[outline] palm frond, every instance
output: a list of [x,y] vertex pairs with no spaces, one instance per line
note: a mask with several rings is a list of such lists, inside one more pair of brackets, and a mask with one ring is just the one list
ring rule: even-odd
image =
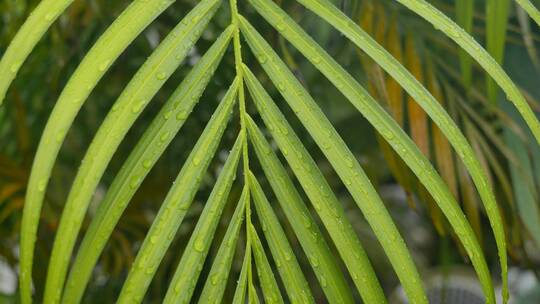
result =
[[0,62],[0,75],[3,75],[0,79],[0,106],[2,104],[12,81],[13,81],[22,65],[37,43],[47,31],[51,25],[74,0],[45,0],[40,2],[38,6],[34,9],[32,13],[19,30],[17,34],[13,39],[5,53],[4,53]]
[[273,274],[273,271],[271,267],[267,257],[264,251],[261,241],[258,236],[255,227],[252,225],[248,228],[250,236],[253,241],[253,246],[255,262],[260,283],[263,292],[265,303],[284,303],[277,283]]
[[[28,185],[24,210],[21,237],[21,286],[24,303],[30,303],[32,263],[35,238],[40,213],[44,195],[53,166],[61,145],[76,115],[96,84],[115,60],[145,27],[174,1],[139,0],[132,3],[114,22],[95,44],[85,57],[66,85],[56,104],[42,136],[34,161]],[[46,302],[60,301],[62,288],[48,288],[45,297]],[[49,286],[62,286],[61,276],[51,275]],[[72,222],[76,226],[80,225],[80,220]]]
[[[496,303],[493,282],[481,245],[480,211],[475,207],[477,190],[493,232],[501,269],[503,302],[508,300],[506,235],[501,209],[508,208],[521,214],[529,231],[537,232],[538,208],[534,208],[535,171],[525,169],[527,177],[520,176],[522,167],[533,168],[522,133],[509,125],[501,132],[459,94],[474,96],[474,61],[487,73],[487,99],[496,100],[498,85],[521,115],[511,119],[524,119],[536,142],[540,144],[540,123],[518,87],[501,67],[510,1],[487,1],[487,51],[472,38],[474,1],[456,1],[456,23],[425,0],[397,0],[399,4],[427,21],[460,47],[454,54],[461,67],[461,92],[438,87],[448,79],[438,79],[433,69],[439,63],[428,54],[429,70],[423,69],[414,36],[409,30],[403,51],[397,21],[383,24],[380,29],[373,29],[374,14],[362,15],[358,24],[329,0],[297,0],[301,6],[314,13],[313,20],[323,20],[360,52],[360,62],[377,73],[367,90],[358,79],[294,20],[281,1],[247,0],[255,14],[277,31],[282,55],[272,49],[270,41],[240,12],[237,0],[229,0],[230,15],[217,13],[223,1],[201,0],[189,11],[149,56],[121,92],[87,148],[67,196],[55,236],[45,282],[44,303],[80,303],[100,257],[129,203],[210,86],[228,86],[195,144],[168,191],[140,246],[119,293],[118,303],[142,302],[153,280],[166,281],[164,303],[214,302],[251,303],[315,303],[320,293],[331,303],[354,303],[359,295],[365,303],[387,303],[382,286],[339,195],[323,172],[312,149],[288,120],[289,107],[296,117],[349,194],[371,228],[411,303],[428,303],[422,279],[410,251],[369,175],[317,101],[323,99],[300,80],[304,64],[296,64],[296,51],[311,63],[314,73],[324,77],[377,131],[386,159],[400,182],[414,184],[420,197],[438,214],[436,225],[439,232],[452,231],[474,267],[487,303]],[[21,227],[20,264],[20,290],[22,304],[31,303],[34,251],[46,190],[64,140],[82,106],[106,72],[143,30],[175,2],[171,0],[135,0],[120,14],[86,54],[65,85],[48,120],[36,152],[27,187]],[[72,263],[71,258],[93,198],[123,140],[143,112],[192,51],[217,18],[218,34],[202,57],[198,59],[138,139],[98,205]],[[73,1],[42,0],[23,25],[0,60],[0,106],[18,70],[50,26]],[[237,106],[238,128],[231,128],[235,141],[195,222],[188,216],[211,163],[216,156]],[[22,205],[22,198],[11,199],[23,187],[17,183],[0,191],[0,203],[11,198],[8,206],[0,211],[0,223]],[[216,80],[215,70],[225,61],[234,64],[234,80]],[[515,1],[540,25],[540,13],[529,0]],[[189,234],[177,245],[174,236],[189,221]],[[271,84],[288,107],[281,108],[265,84]],[[113,247],[129,253],[131,249],[125,238]],[[517,202],[497,205],[496,194]],[[372,6],[379,19],[385,15],[383,5]],[[159,273],[158,268],[171,260],[179,263]],[[243,254],[243,261],[236,266],[234,256]],[[236,174],[241,170],[243,178],[236,187]],[[123,255],[117,252],[108,261],[120,260]],[[228,224],[225,232],[219,232],[220,222]],[[228,284],[231,276],[238,276],[237,284]],[[261,65],[251,66],[251,54]],[[256,175],[257,162],[265,178]],[[242,190],[239,200],[232,189]],[[229,285],[234,285],[234,292],[226,293]],[[211,248],[221,240],[215,254]],[[270,189],[276,199],[265,195]],[[496,148],[498,157],[488,153]],[[461,193],[464,211],[458,202]],[[226,212],[229,201],[234,208]]]
[[[351,274],[357,288],[366,301],[384,302],[384,297],[376,276],[364,251],[341,205],[314,161],[292,129],[259,82],[250,71],[246,70],[246,81],[255,103],[265,122],[285,157],[298,178],[329,233]],[[264,157],[263,151],[266,150],[267,157],[277,165],[279,163],[276,156],[270,149],[269,144],[265,142],[261,132],[251,119],[247,125],[254,143],[258,143],[262,146],[259,150],[255,144],[257,155]],[[279,173],[279,175],[285,178],[285,172]],[[275,174],[266,174],[270,177]]]
[[522,7],[527,13],[536,23],[536,24],[540,26],[540,14],[539,10],[535,7],[533,3],[532,3],[528,0],[516,0],[520,7]]
[[250,179],[249,183],[251,192],[255,203],[256,211],[261,222],[263,232],[269,244],[270,249],[278,267],[279,272],[290,300],[291,302],[306,303],[314,303],[313,296],[309,290],[309,286],[302,272],[292,248],[280,224],[278,219],[273,210],[255,176],[250,171]]
[[221,301],[226,288],[227,281],[231,268],[238,237],[239,239],[241,225],[244,218],[246,202],[250,198],[247,194],[247,187],[245,187],[237,206],[228,226],[227,231],[218,250],[214,261],[200,297],[199,299],[199,303],[207,303],[213,301],[219,302]]

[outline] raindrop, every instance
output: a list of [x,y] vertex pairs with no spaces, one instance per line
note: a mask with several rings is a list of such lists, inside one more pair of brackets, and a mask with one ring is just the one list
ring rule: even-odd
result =
[[109,65],[111,61],[108,59],[104,61],[99,65],[98,69],[102,72],[106,70]]
[[43,192],[45,190],[47,182],[44,178],[43,180],[41,180],[38,184],[38,190],[39,192]]
[[152,164],[152,160],[148,159],[143,162],[143,166],[145,169],[149,169],[150,168]]
[[156,76],[156,77],[158,80],[162,80],[166,79],[167,76],[165,72],[159,72]]
[[16,73],[18,70],[20,66],[20,64],[19,63],[15,63],[11,65],[10,70],[12,73]]
[[196,251],[201,252],[204,250],[204,242],[201,240],[197,240],[195,243],[194,248]]
[[55,14],[51,12],[51,13],[46,14],[45,16],[45,20],[48,21],[52,21],[54,19],[55,15]]

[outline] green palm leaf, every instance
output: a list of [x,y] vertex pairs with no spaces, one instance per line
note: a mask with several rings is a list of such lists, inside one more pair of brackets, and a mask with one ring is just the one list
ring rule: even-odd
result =
[[[48,281],[47,290],[59,290],[63,284],[63,278],[66,267],[65,263],[66,257],[71,255],[73,245],[80,227],[70,222],[82,222],[86,209],[106,167],[123,138],[142,110],[185,57],[193,44],[199,37],[216,8],[216,0],[201,2],[172,32],[141,68],[116,102],[111,111],[101,126],[88,149],[76,176],[69,194],[57,233],[57,239],[62,240],[54,244],[49,269],[52,276]],[[203,16],[194,22],[190,22],[194,16]],[[223,38],[223,46],[227,40]]]
[[[226,163],[212,191],[188,244],[180,262],[176,270],[164,300],[164,303],[189,303],[196,283],[198,278],[208,251],[221,214],[226,204],[231,187],[235,177],[241,149],[245,137],[242,133],[238,138]],[[245,189],[240,199],[238,206],[245,205],[245,201],[247,197],[247,192]],[[236,224],[242,219],[239,214],[235,213],[233,217],[237,222],[229,227],[238,227],[240,223]],[[229,109],[218,109],[221,111],[225,111]],[[233,234],[236,229],[232,228]]]
[[[456,0],[456,20],[459,25],[466,31],[470,33],[472,30],[474,15],[474,0]],[[467,89],[469,89],[472,83],[472,58],[464,51],[460,49],[460,62],[463,82]]]
[[[504,56],[506,41],[506,35],[507,31],[510,6],[510,0],[491,0],[486,2],[486,49],[495,60],[497,63],[502,64]],[[486,80],[486,84],[488,99],[495,104],[497,103],[497,96],[499,91],[497,86],[491,77],[488,76]]]
[[[350,272],[358,290],[366,302],[384,303],[385,301],[380,285],[368,259],[350,223],[345,216],[345,212],[320,171],[313,160],[283,116],[251,72],[247,68],[245,72],[247,84],[259,111],[285,157],[288,161],[320,216]],[[270,151],[267,157],[277,166],[278,162],[277,158],[271,151],[254,122],[250,121],[247,126],[253,137],[253,142],[262,145],[257,151]],[[278,173],[285,179],[285,173]],[[270,164],[264,167],[271,168]]]
[[[30,178],[28,185],[24,210],[21,237],[21,282],[22,298],[24,303],[30,303],[32,261],[36,231],[44,195],[53,165],[63,140],[77,113],[93,88],[113,62],[141,31],[165,9],[174,1],[169,0],[165,1],[157,0],[136,0],[122,13],[96,43],[83,60],[66,85],[58,100],[42,135],[34,161]],[[48,288],[45,297],[45,302],[59,302],[61,295],[62,288],[56,289]],[[54,286],[58,286],[59,281],[50,281]],[[75,220],[74,225],[80,225]]]
[[[439,204],[463,242],[469,249],[470,255],[487,290],[491,290],[491,284],[489,280],[489,273],[486,263],[483,258],[480,247],[474,236],[473,231],[452,195],[442,179],[419,150],[403,131],[379,105],[358,83],[303,31],[275,5],[268,1],[260,0],[252,0],[258,11],[275,27],[281,26],[281,34],[311,61],[355,106],[387,140],[394,149],[405,161],[416,174]],[[266,114],[276,112],[268,105],[261,113]],[[290,148],[300,146],[300,140],[288,146]],[[277,125],[277,121],[283,121],[283,118],[276,117],[272,123]]]
[[259,58],[263,53],[265,57],[262,61],[262,65],[274,84],[279,88],[280,92],[312,136],[332,165],[366,217],[386,252],[408,294],[414,302],[423,303],[427,300],[422,287],[419,283],[420,278],[403,240],[374,188],[355,158],[336,131],[308,93],[288,69],[288,68],[271,48],[249,24],[246,19],[241,19],[241,28],[252,50]]
[[[7,91],[11,83],[22,65],[32,50],[49,28],[63,12],[74,0],[42,0],[29,17],[21,27],[18,32],[3,55],[0,64],[0,91],[0,106],[2,105]],[[25,290],[26,297],[31,294]],[[27,298],[24,301],[28,301],[31,299]]]
[[237,284],[232,302],[234,304],[242,304],[246,302],[246,292],[248,281],[248,268],[250,268],[251,262],[251,247],[248,242],[246,248],[244,257],[241,272]]
[[234,213],[228,227],[227,231],[219,248],[199,300],[198,303],[208,303],[212,301],[217,303],[222,302],[222,298],[226,288],[226,285],[233,259],[234,253],[239,235],[242,222],[244,218],[245,208],[249,199],[247,192],[248,187],[244,187],[241,197]]
[[[498,245],[503,281],[503,294],[506,294],[506,277],[507,269],[506,244],[503,231],[502,223],[493,193],[488,185],[486,176],[470,145],[448,114],[426,89],[398,62],[355,24],[326,0],[319,0],[315,1],[299,1],[331,24],[343,33],[354,43],[368,54],[403,86],[406,91],[419,103],[446,136],[468,169],[484,203]],[[524,117],[535,134],[535,127],[540,131],[540,125],[531,110],[526,104],[519,92],[500,67],[469,35],[441,13],[423,1],[399,1],[404,4],[434,24],[440,29],[451,34],[450,37],[460,44],[466,51],[482,65],[513,99],[518,107],[522,109]],[[488,300],[493,302],[494,298],[488,277],[483,276],[484,290],[488,295]],[[469,251],[469,256],[473,255]]]
[[281,295],[271,267],[263,248],[262,244],[253,225],[250,225],[249,230],[250,235],[253,240],[253,248],[255,261],[260,282],[262,289],[264,295],[265,303],[284,303]]
[[462,48],[470,54],[486,71],[490,75],[506,94],[509,101],[513,103],[533,133],[538,143],[540,143],[540,123],[526,101],[518,88],[500,66],[496,62],[471,36],[458,26],[454,22],[423,0],[397,0],[421,16],[440,30],[444,32]]
[[539,10],[535,7],[533,3],[532,3],[528,0],[515,0],[527,13],[536,23],[536,24],[540,26],[540,14]]
[[[259,160],[263,166],[265,173],[280,204],[300,243],[304,250],[321,286],[330,302],[334,303],[352,303],[352,296],[346,285],[343,275],[338,270],[337,262],[331,253],[327,244],[322,236],[321,232],[284,169],[275,155],[271,153],[270,147],[252,122],[248,120],[248,133],[255,148]],[[268,203],[265,199],[261,188],[256,179],[250,178],[251,185],[254,189],[255,203],[262,205],[258,208],[269,210]]]
[[168,193],[153,223],[135,260],[134,264],[122,289],[118,302],[123,303],[134,301],[141,301],[153,275],[184,218],[192,202],[202,178],[217,148],[231,114],[236,100],[233,96],[220,105],[209,122]]
[[[66,294],[68,299],[73,299],[76,303],[82,295],[81,286],[86,286],[93,268],[98,258],[124,209],[144,178],[180,129],[202,94],[202,90],[210,80],[210,76],[216,68],[230,40],[232,30],[228,30],[220,37],[180,85],[146,131],[113,182],[103,201],[100,205],[92,222],[84,238],[74,263],[73,269],[68,280]],[[224,98],[224,105],[234,100],[239,81],[235,81]]]
[[314,300],[297,260],[276,215],[273,211],[266,197],[255,176],[250,171],[250,189],[254,199],[257,213],[262,225],[263,231],[269,244],[270,249],[278,267],[278,270],[284,283],[291,302],[298,303],[314,303]]

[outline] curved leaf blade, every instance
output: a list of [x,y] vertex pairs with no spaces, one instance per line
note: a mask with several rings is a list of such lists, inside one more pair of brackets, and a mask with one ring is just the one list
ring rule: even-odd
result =
[[256,210],[273,257],[276,262],[281,277],[290,300],[293,303],[315,303],[307,282],[284,232],[278,219],[253,173],[249,172],[249,180],[250,188],[255,204]]
[[[164,299],[164,303],[189,303],[191,299],[195,287],[214,236],[215,231],[218,225],[220,217],[227,201],[232,185],[235,179],[242,145],[246,139],[244,134],[240,134],[237,139],[235,144],[205,205],[204,209],[192,234],[170,284]],[[240,199],[239,206],[244,204],[247,195],[245,189]],[[235,211],[232,222],[239,222],[238,216]],[[236,210],[244,210],[241,208]]]
[[245,187],[241,197],[230,222],[225,235],[219,248],[200,297],[198,303],[209,303],[213,302],[218,303],[222,302],[223,295],[226,289],[226,285],[233,260],[236,246],[244,216],[245,211],[245,207],[249,198],[246,192],[248,187]]
[[[99,39],[85,57],[68,82],[58,100],[47,123],[39,144],[34,160],[27,190],[21,230],[21,275],[20,280],[21,290],[26,293],[30,290],[33,253],[39,217],[46,187],[57,155],[64,138],[76,115],[93,88],[104,74],[110,65],[142,30],[173,2],[172,0],[136,0],[130,4]],[[48,303],[59,303],[62,290],[61,288],[54,290],[46,287],[44,301]],[[60,285],[55,282],[47,280],[47,284]],[[28,295],[22,294],[22,299],[28,300]]]
[[[69,301],[77,302],[81,298],[97,260],[121,215],[142,181],[181,128],[194,107],[198,102],[203,91],[217,67],[231,39],[233,28],[229,26],[182,82],[153,121],[136,146],[117,175],[103,200],[100,204],[80,247],[68,279],[65,298]],[[235,80],[220,104],[227,104],[235,97],[239,82]]]
[[118,303],[129,303],[141,301],[159,264],[184,218],[199,187],[203,175],[206,171],[218,147],[228,121],[232,114],[232,110],[237,98],[232,97],[219,105],[183,166],[173,185],[169,191],[138,253],[133,266],[130,271],[119,296]]
[[450,19],[424,0],[397,0],[401,3],[431,23],[453,40],[457,44],[471,55],[497,83],[506,94],[508,99],[513,103],[533,133],[538,143],[540,143],[540,123],[526,101],[518,88],[495,60],[470,35],[458,26]]
[[528,0],[515,0],[519,5],[519,6],[523,8],[532,19],[536,22],[539,27],[540,25],[540,14],[539,10],[535,7],[533,3],[532,3]]
[[421,283],[419,275],[404,242],[383,203],[361,167],[342,139],[312,98],[268,44],[245,19],[240,18],[240,27],[253,52],[259,57],[263,54],[266,60],[262,60],[262,67],[275,85],[279,88],[280,92],[330,162],[353,197],[358,206],[362,211],[390,260],[411,301],[417,303],[426,303],[427,299]]
[[[373,269],[365,252],[360,243],[352,226],[346,216],[343,208],[309,153],[272,100],[250,70],[245,69],[244,73],[247,85],[259,112],[298,179],[320,217],[346,265],[361,296],[366,303],[385,303],[386,299]],[[258,137],[257,142],[264,143],[264,139],[254,122],[250,121],[249,127],[254,137]],[[266,145],[264,149],[270,149]]]
[[[505,50],[510,4],[510,0],[490,0],[485,2],[486,12],[486,49],[498,64],[502,64]],[[498,88],[492,78],[488,76],[486,79],[486,87],[488,100],[494,104],[497,104]]]
[[254,257],[260,284],[263,292],[265,303],[284,303],[277,283],[275,278],[271,267],[261,242],[253,225],[250,225],[248,229],[249,229],[250,237],[252,240]]
[[[272,152],[269,144],[254,124],[249,118],[247,122],[248,133],[264,172],[279,202],[301,245],[304,250],[322,288],[326,295],[327,299],[330,303],[352,303],[353,299],[342,274],[319,228],[279,160]],[[250,184],[254,189],[255,204],[261,209],[269,210],[268,201],[264,199],[263,191],[256,179],[250,178]]]
[[56,240],[53,247],[49,271],[52,284],[47,283],[47,288],[54,290],[59,289],[64,283],[67,265],[61,265],[71,254],[80,226],[65,224],[73,221],[82,222],[88,206],[98,184],[113,155],[128,131],[145,107],[165,82],[185,58],[192,46],[197,41],[217,8],[217,0],[203,1],[180,22],[147,60],[135,75],[114,105],[89,146],[83,159],[68,196],[56,235]]
[[237,282],[237,288],[236,288],[232,302],[234,304],[244,304],[246,297],[246,292],[248,280],[248,270],[251,265],[251,247],[249,243],[246,246],[246,248],[243,263],[241,271],[239,278]]
[[[474,0],[456,0],[456,19],[458,24],[466,31],[470,33],[472,29],[474,17]],[[472,81],[472,59],[464,50],[460,50],[459,54],[461,71],[462,81],[465,87],[468,89],[470,88]]]
[[[507,266],[506,243],[502,222],[493,192],[487,182],[487,178],[472,148],[455,123],[432,95],[398,62],[338,9],[326,0],[297,0],[328,22],[345,35],[356,45],[367,53],[403,86],[406,91],[419,103],[446,136],[469,171],[485,206],[497,243],[502,272],[504,286],[506,286]],[[450,33],[459,32],[460,37],[466,36],[470,38],[471,47],[466,49],[472,57],[478,59],[478,54],[469,52],[471,50],[481,50],[480,46],[455,24],[450,31],[447,27],[438,27]],[[491,69],[500,71],[497,75],[492,74],[495,80],[507,79],[505,83],[512,86],[511,82],[498,65],[488,55],[490,64],[486,65]],[[489,301],[494,302],[493,288],[484,285],[484,291]],[[424,2],[422,9],[433,8]],[[531,121],[535,121],[534,116]]]
[[[10,85],[15,78],[18,71],[33,49],[49,28],[74,0],[42,0],[29,16],[10,43],[3,56],[0,62],[0,107],[3,102]],[[30,298],[26,297],[31,293],[27,290],[22,292],[24,302],[29,302]]]

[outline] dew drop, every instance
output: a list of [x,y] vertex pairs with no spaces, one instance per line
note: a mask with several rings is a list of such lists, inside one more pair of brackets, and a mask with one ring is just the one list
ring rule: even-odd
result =
[[16,73],[18,70],[20,66],[20,64],[16,63],[15,63],[11,65],[10,70],[11,73]]
[[261,55],[258,56],[258,60],[261,64],[265,64],[267,62],[267,58],[266,56],[261,54]]
[[327,281],[325,277],[323,276],[321,276],[320,279],[321,286],[324,288],[327,286]]
[[41,180],[38,184],[38,190],[39,192],[43,192],[45,190],[47,182],[44,178],[43,180]]
[[143,166],[145,169],[149,169],[150,168],[152,164],[152,160],[148,159],[143,162]]
[[164,131],[166,132],[163,132],[160,138],[161,143],[162,142],[165,142],[170,135],[170,132],[168,131]]
[[194,245],[194,249],[199,252],[202,252],[204,249],[204,242],[200,240],[197,240]]
[[187,111],[183,110],[177,113],[179,114],[176,115],[176,119],[179,120],[185,120],[188,116],[188,115]]
[[156,76],[156,77],[158,80],[162,80],[166,79],[167,76],[165,72],[159,72]]
[[55,14],[51,12],[51,13],[46,14],[44,18],[45,18],[46,21],[52,21],[54,19],[55,15]]
[[143,102],[141,102],[137,104],[132,107],[132,113],[135,114],[140,112],[142,108],[143,104]]
[[106,70],[109,65],[111,61],[108,59],[104,61],[99,65],[98,69],[102,72]]

